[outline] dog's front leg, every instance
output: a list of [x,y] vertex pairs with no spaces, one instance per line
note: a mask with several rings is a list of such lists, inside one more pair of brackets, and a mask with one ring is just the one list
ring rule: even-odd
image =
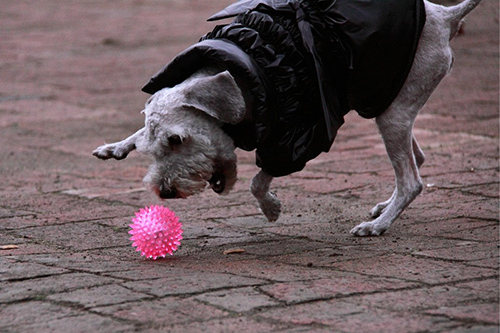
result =
[[252,180],[250,190],[253,195],[257,200],[260,208],[263,213],[269,221],[276,221],[279,217],[281,210],[281,204],[279,200],[275,194],[269,191],[271,182],[272,182],[273,178],[272,176],[261,170]]
[[136,143],[139,138],[144,134],[145,128],[143,128],[138,131],[129,137],[121,141],[114,143],[102,145],[93,151],[93,155],[99,158],[104,160],[112,158],[119,160],[126,158],[128,154],[136,148]]

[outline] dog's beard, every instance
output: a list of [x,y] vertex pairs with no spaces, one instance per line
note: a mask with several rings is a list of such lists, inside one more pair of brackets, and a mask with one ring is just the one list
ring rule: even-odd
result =
[[233,187],[237,179],[236,154],[226,159],[220,158],[215,161],[213,165],[207,165],[203,168],[199,169],[200,165],[198,165],[198,170],[184,169],[174,170],[157,164],[153,164],[144,178],[144,182],[156,195],[162,199],[185,198],[203,191],[208,187],[218,194],[227,194]]
[[159,163],[155,163],[150,166],[150,168],[143,181],[159,198],[164,199],[185,198],[202,191],[207,187],[208,181],[211,177],[214,171],[212,167],[208,166],[201,170],[197,170],[197,173],[188,167],[181,169],[173,169],[164,165]]
[[168,180],[161,182],[157,182],[153,183],[149,182],[145,182],[157,196],[161,199],[169,199],[186,198],[193,195],[203,191],[208,185],[208,181],[200,178],[199,180],[177,178],[173,181]]

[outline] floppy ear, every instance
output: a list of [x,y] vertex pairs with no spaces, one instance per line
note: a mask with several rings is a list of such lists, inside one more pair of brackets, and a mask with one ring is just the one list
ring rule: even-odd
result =
[[242,120],[245,114],[246,108],[244,98],[240,89],[232,76],[228,71],[224,71],[213,76],[203,77],[195,79],[187,84],[184,88],[185,101],[183,105],[196,108],[225,123],[236,124]]

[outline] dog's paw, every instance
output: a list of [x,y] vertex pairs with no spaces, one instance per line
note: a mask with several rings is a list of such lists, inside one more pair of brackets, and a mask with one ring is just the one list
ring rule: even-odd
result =
[[99,147],[93,151],[93,155],[100,159],[106,160],[112,158],[119,160],[126,158],[130,150],[125,147],[115,144],[107,144]]
[[263,214],[265,215],[269,222],[273,222],[277,220],[279,218],[281,211],[281,203],[277,197],[274,193],[269,193],[265,196],[265,200],[259,201],[259,206]]
[[377,224],[372,221],[373,222],[364,222],[355,227],[350,231],[353,235],[362,237],[367,236],[378,236],[383,234],[386,230],[377,226]]

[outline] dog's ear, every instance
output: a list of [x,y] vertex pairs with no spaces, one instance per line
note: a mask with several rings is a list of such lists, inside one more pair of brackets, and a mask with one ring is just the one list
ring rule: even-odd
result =
[[188,83],[184,89],[185,100],[184,105],[198,109],[219,120],[225,123],[236,124],[242,120],[245,114],[246,108],[243,94],[232,76],[228,71],[224,71],[213,76],[198,78]]

